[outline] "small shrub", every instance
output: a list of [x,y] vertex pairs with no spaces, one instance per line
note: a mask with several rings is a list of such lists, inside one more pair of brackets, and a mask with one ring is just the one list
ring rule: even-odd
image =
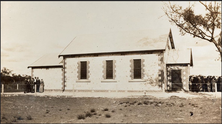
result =
[[17,121],[14,117],[11,121],[12,122],[16,122]]
[[91,117],[93,115],[89,112],[86,112],[85,117]]
[[46,113],[49,113],[51,111],[47,110],[46,109]]
[[59,111],[62,111],[60,108]]
[[144,101],[143,104],[148,105],[148,102],[146,101]]
[[3,119],[8,120],[3,114],[2,119],[3,121]]
[[91,113],[95,112],[95,109],[91,109],[90,112],[93,112]]
[[71,110],[69,108],[66,110]]
[[114,110],[110,111],[114,113],[116,111]]
[[141,101],[140,103],[139,101],[138,105],[142,105]]
[[20,115],[19,117],[18,115],[17,120],[23,120],[23,119]]
[[123,110],[121,108],[118,110]]
[[132,102],[134,103],[130,103],[130,105],[134,105],[136,103]]
[[93,115],[97,115],[97,113],[93,113]]
[[27,118],[27,120],[32,120],[32,119],[31,115],[28,115]]
[[106,108],[102,111],[108,111],[108,108]]
[[127,105],[123,106],[126,107],[127,107]]
[[101,116],[101,114],[98,115]]
[[79,119],[83,119],[84,120],[85,119],[85,115],[81,114],[76,117]]
[[106,118],[110,118],[112,116],[110,114],[106,114],[105,116]]
[[6,124],[14,124],[11,122],[6,122]]

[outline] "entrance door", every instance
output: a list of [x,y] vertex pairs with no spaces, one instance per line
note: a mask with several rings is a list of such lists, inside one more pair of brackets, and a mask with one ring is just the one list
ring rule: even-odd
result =
[[175,91],[181,90],[182,88],[181,74],[181,70],[172,70],[171,72],[172,86],[172,90]]

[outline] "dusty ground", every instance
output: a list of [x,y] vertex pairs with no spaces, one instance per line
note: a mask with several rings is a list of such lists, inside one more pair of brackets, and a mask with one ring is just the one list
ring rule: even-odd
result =
[[[69,97],[67,98],[63,96],[56,97],[48,96],[18,95],[20,96],[5,96],[1,95],[1,123],[108,123],[141,123],[139,122],[148,123],[221,123],[221,98],[216,99],[212,97],[190,98],[180,98],[176,96],[172,96],[164,99],[158,99],[152,96],[145,96],[138,98],[93,98]],[[83,115],[85,116],[87,112],[89,117],[85,117],[85,119],[78,119],[78,115]],[[95,109],[95,112],[91,112],[90,113],[91,109]],[[191,117],[191,112],[193,114]]]

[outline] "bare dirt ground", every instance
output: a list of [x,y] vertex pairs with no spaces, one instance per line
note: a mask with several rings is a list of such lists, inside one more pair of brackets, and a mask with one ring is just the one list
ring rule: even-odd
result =
[[[10,95],[1,95],[1,123],[142,123],[209,123],[221,123],[221,97],[217,98],[211,96],[209,97],[192,97],[182,98],[177,96],[171,95],[170,97],[162,98],[157,98],[153,96],[141,96],[138,98],[107,98],[97,97],[97,98],[57,96],[31,95],[20,95],[16,96]],[[199,93],[194,93],[192,94],[196,95]]]

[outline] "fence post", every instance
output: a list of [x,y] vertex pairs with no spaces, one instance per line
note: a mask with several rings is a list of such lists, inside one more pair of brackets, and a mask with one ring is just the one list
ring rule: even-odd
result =
[[2,94],[4,94],[4,84],[2,84]]
[[215,83],[215,97],[218,97],[216,96],[217,94],[217,83]]
[[74,83],[73,85],[73,97],[74,95]]
[[162,87],[163,92],[165,92],[165,84],[163,82]]
[[36,94],[36,83],[35,85],[35,96]]
[[19,87],[18,83],[17,82],[17,91]]

